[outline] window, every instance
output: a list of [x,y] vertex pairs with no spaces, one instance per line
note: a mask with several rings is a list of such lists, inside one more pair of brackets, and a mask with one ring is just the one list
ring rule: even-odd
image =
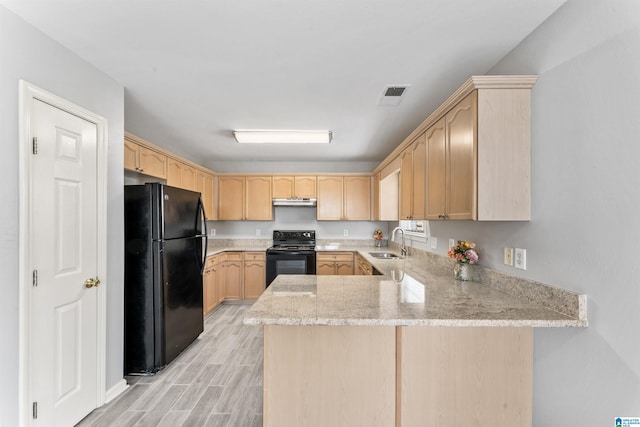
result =
[[429,222],[426,220],[399,220],[399,226],[405,230],[406,237],[411,237],[411,239],[416,241],[427,242],[430,235]]

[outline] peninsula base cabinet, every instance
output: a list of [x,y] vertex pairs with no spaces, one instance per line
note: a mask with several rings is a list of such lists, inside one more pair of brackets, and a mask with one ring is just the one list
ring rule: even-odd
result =
[[389,427],[431,426],[446,427],[472,426],[479,427],[532,427],[532,382],[533,336],[531,327],[347,326],[294,326],[264,325],[264,426],[346,426],[359,425]]

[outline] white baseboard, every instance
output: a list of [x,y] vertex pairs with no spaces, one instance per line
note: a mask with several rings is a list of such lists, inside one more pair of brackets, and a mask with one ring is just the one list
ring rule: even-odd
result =
[[127,380],[123,379],[117,383],[112,387],[106,391],[105,398],[105,404],[108,403],[114,399],[126,390],[129,386],[126,381]]

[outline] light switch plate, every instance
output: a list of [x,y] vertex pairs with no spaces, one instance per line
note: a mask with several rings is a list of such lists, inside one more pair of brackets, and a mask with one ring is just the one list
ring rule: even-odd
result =
[[343,232],[343,236],[346,237],[348,236],[348,229],[344,229]]
[[449,249],[450,249],[455,246],[456,242],[455,244],[455,239],[449,239]]
[[503,256],[504,260],[504,264],[509,266],[513,266],[514,249],[512,248],[504,248],[504,254]]
[[216,235],[216,229],[210,229],[209,232],[209,236],[211,237],[215,237]]
[[519,248],[515,248],[514,267],[523,270],[526,270],[526,249]]

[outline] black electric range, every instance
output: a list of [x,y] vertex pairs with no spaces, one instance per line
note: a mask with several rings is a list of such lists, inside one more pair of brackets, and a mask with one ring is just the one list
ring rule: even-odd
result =
[[316,260],[315,247],[316,243],[315,230],[273,230],[273,246],[267,249],[266,254],[266,283],[267,287],[280,274],[316,274]]

